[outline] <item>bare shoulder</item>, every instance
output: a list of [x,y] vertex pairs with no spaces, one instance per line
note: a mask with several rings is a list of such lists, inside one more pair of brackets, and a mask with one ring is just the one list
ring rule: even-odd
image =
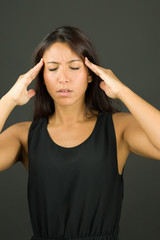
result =
[[25,122],[21,122],[14,124],[15,130],[16,128],[16,133],[17,137],[21,144],[21,153],[20,160],[23,164],[27,171],[28,169],[28,137],[29,131],[32,121],[23,121]]
[[128,146],[125,141],[124,138],[124,134],[127,127],[128,126],[134,121],[135,121],[135,119],[131,113],[125,112],[116,112],[118,113],[113,113],[112,116],[113,121],[116,135],[117,141],[121,143],[122,144],[127,145],[125,146],[127,150],[128,151],[129,151]]
[[32,122],[33,121],[23,121],[25,122],[20,122],[13,125],[12,125],[15,129],[15,131],[17,135],[17,137],[21,143],[22,143],[25,138],[27,141],[26,136],[28,137],[28,134],[30,126]]
[[122,134],[124,133],[124,130],[128,124],[131,119],[133,119],[133,117],[131,113],[125,112],[116,112],[118,113],[113,113],[112,116],[114,124],[114,125],[117,131]]

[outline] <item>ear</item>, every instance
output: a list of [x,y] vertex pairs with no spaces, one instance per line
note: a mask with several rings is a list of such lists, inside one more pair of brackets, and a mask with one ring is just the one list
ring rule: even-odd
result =
[[88,83],[92,82],[92,76],[91,73],[88,77]]

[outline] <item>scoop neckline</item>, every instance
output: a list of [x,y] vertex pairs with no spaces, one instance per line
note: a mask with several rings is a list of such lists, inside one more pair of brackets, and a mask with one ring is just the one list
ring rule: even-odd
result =
[[80,148],[86,144],[86,143],[90,141],[90,140],[94,135],[95,134],[98,127],[99,122],[101,114],[100,116],[100,113],[97,114],[97,119],[93,129],[91,133],[86,140],[85,140],[81,143],[75,146],[71,147],[65,147],[58,144],[52,139],[49,133],[47,128],[48,122],[48,117],[45,118],[45,127],[44,125],[45,131],[46,132],[49,142],[58,148],[58,149],[63,150],[75,150]]

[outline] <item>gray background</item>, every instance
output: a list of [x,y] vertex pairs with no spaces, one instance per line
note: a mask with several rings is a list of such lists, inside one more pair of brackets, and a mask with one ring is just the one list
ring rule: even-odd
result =
[[[29,70],[31,66],[31,58],[32,52],[45,35],[56,27],[67,24],[81,28],[87,35],[95,46],[99,55],[102,67],[110,68],[121,81],[144,99],[160,110],[160,99],[159,95],[160,83],[159,53],[160,33],[160,1],[153,0],[147,1],[137,0],[133,1],[129,0],[119,1],[74,1],[20,1],[17,0],[13,1],[1,1],[0,12],[1,35],[0,40],[0,98],[11,88],[19,76]],[[160,162],[156,160],[144,158],[131,153],[128,159],[125,167],[124,178],[125,189],[120,226],[120,240],[160,240]],[[17,163],[12,167],[0,173],[0,239],[5,240],[13,239],[26,240],[31,239],[32,233],[27,200],[27,186],[28,174],[21,163]],[[23,121],[30,121],[32,118],[33,98],[25,105],[16,107],[9,116],[4,126],[4,129],[15,123]],[[129,111],[127,110],[124,105],[124,111]],[[33,86],[31,82],[29,89]]]

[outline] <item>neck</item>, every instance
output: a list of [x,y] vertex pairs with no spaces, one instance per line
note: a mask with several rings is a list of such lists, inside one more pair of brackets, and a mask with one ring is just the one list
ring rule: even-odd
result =
[[76,103],[73,107],[73,105],[65,106],[60,105],[60,106],[55,105],[55,111],[53,115],[51,116],[50,121],[51,124],[60,125],[71,125],[75,123],[82,122],[84,122],[86,120],[85,109],[85,105],[84,103],[80,105],[78,107]]

